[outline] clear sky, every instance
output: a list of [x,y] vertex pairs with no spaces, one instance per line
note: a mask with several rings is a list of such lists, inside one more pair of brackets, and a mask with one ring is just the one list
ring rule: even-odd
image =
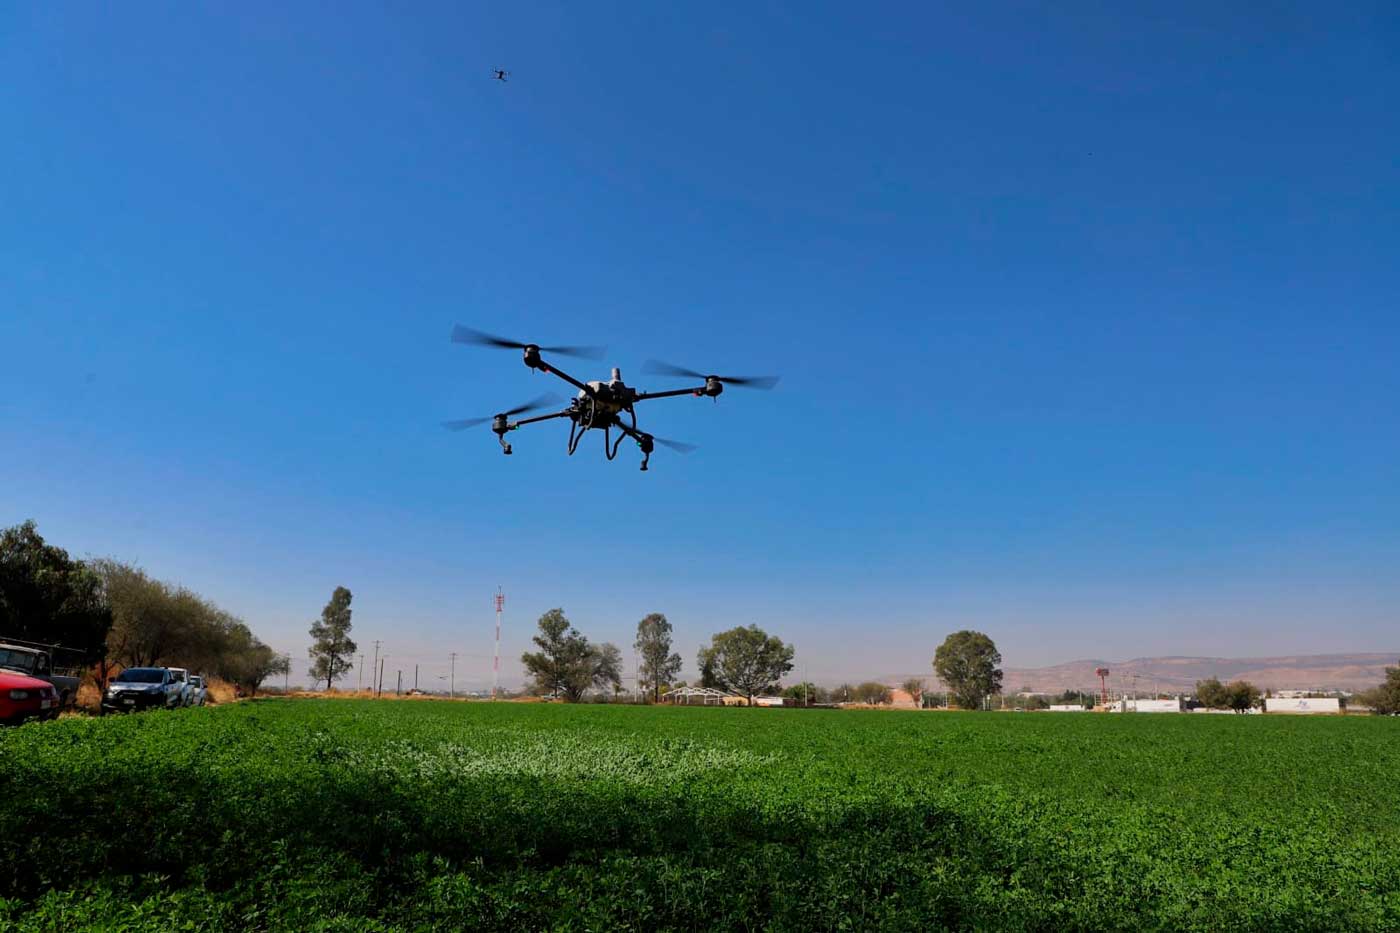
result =
[[[46,537],[78,554],[123,557],[212,597],[301,662],[309,625],[338,583],[354,591],[356,637],[435,678],[455,650],[462,682],[489,683],[493,590],[506,588],[505,681],[514,684],[535,617],[559,605],[588,636],[629,646],[643,613],[667,612],[688,668],[708,633],[753,621],[797,645],[799,669],[820,680],[923,671],[947,631],[972,626],[993,635],[1010,665],[1162,654],[1246,655],[1400,648],[1400,17],[1396,4],[687,4],[184,4],[8,4],[0,24],[0,524],[35,517]],[[778,390],[648,404],[642,426],[701,446],[687,458],[661,449],[641,474],[634,446],[606,464],[593,437],[570,459],[559,423],[513,434],[516,455],[503,458],[488,428],[448,434],[440,420],[489,414],[553,387],[512,353],[451,345],[453,322],[541,342],[606,343],[609,360],[569,367],[591,379],[615,365],[645,389],[677,385],[639,371],[648,356],[707,371],[783,375]]]

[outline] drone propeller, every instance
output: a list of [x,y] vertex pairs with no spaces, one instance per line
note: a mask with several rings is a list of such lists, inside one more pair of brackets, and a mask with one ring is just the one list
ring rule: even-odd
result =
[[481,345],[522,350],[534,346],[541,352],[587,359],[601,359],[605,354],[607,348],[594,346],[540,346],[502,338],[466,327],[459,324],[453,327],[450,340],[455,343]]
[[774,376],[742,377],[729,377],[703,373],[655,360],[647,360],[642,367],[644,372],[660,374],[705,380],[715,379],[724,384],[765,390],[772,389],[778,382],[780,377]]
[[508,417],[532,411],[561,402],[561,397],[553,393],[546,393],[517,407],[494,416],[441,422],[447,430],[459,431],[493,420],[497,417]]
[[658,437],[653,435],[649,435],[654,442],[662,445],[682,454],[688,454],[698,449],[697,445],[687,443]]

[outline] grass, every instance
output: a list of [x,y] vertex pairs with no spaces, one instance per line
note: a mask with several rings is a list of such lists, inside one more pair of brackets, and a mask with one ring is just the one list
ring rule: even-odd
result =
[[1400,723],[1384,719],[880,713],[273,699],[212,709],[30,725],[0,733],[0,927],[39,929],[122,926],[128,929],[871,929],[1400,929]]

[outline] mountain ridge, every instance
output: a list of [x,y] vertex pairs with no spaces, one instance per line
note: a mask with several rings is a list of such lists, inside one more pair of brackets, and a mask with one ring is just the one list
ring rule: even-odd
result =
[[[1112,692],[1191,692],[1197,680],[1215,677],[1225,681],[1244,678],[1262,689],[1281,690],[1358,691],[1372,688],[1385,680],[1385,668],[1400,666],[1400,651],[1392,652],[1346,652],[1319,654],[1288,654],[1254,657],[1223,657],[1176,655],[1131,658],[1126,660],[1080,659],[1039,667],[1007,666],[1003,668],[1003,688],[1012,692],[1057,693],[1067,690],[1098,691],[1099,681],[1094,669],[1104,666],[1110,670],[1109,687]],[[880,681],[896,685],[911,676],[924,677],[931,685],[937,682],[931,671],[927,674],[889,675]]]

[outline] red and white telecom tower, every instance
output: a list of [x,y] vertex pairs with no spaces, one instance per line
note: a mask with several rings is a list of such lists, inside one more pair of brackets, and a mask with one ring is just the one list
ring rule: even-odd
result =
[[499,680],[499,669],[501,622],[504,603],[504,595],[499,586],[498,591],[494,596],[496,619],[495,644],[495,652],[493,666],[493,683],[491,696],[493,701],[497,699]]
[[1107,676],[1112,672],[1107,668],[1096,668],[1095,674],[1101,678],[1101,704],[1106,708],[1109,704],[1109,697],[1106,682]]

